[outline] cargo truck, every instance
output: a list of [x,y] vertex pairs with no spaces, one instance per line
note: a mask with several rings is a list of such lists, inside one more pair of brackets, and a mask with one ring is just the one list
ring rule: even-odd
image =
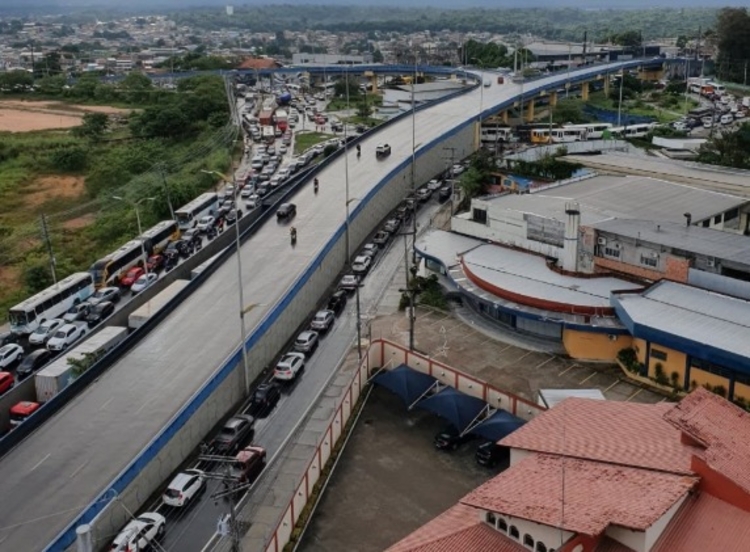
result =
[[82,343],[65,353],[35,375],[35,385],[37,402],[44,403],[51,399],[69,385],[75,378],[72,365],[68,360],[78,361],[87,360],[94,362],[98,360],[120,343],[127,337],[128,331],[126,327],[110,326],[104,328]]
[[177,279],[162,291],[130,314],[128,318],[128,327],[135,330],[144,324],[162,309],[189,284],[188,280]]

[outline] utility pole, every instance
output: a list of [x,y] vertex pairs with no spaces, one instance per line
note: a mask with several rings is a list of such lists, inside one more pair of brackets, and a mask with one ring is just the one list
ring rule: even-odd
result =
[[56,260],[52,248],[47,225],[46,217],[43,213],[40,217],[42,236],[46,246],[48,252],[51,272],[54,284],[57,284],[56,269]]
[[172,220],[176,220],[171,199],[170,190],[166,178],[166,174],[164,164],[160,164],[159,169],[165,191],[171,218]]
[[451,207],[451,216],[453,213],[454,204],[455,198],[455,180],[452,174],[452,168],[454,163],[455,153],[457,148],[453,147],[444,147],[443,150],[446,151],[450,151],[450,164],[447,171],[447,175],[450,177],[451,183]]

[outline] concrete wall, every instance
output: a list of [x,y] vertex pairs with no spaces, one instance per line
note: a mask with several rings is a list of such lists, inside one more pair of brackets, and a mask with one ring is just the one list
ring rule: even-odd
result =
[[600,333],[596,333],[574,330],[567,328],[563,328],[563,344],[568,355],[572,358],[580,360],[601,361],[614,361],[619,351],[632,345],[632,337],[628,335],[623,335]]

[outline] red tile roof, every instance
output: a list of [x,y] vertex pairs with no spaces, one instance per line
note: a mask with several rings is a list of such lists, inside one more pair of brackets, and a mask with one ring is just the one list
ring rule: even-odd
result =
[[729,478],[746,491],[750,491],[750,414],[723,398],[703,388],[698,388],[671,408],[663,418],[695,440],[703,444],[706,448],[700,455],[711,468]]
[[245,58],[242,62],[236,69],[272,69],[280,67],[280,66],[274,59],[268,58]]
[[694,477],[541,454],[535,454],[520,461],[501,474],[477,488],[461,500],[463,504],[587,535],[599,535],[611,524],[641,531],[651,526],[681,497],[697,484],[698,479]]
[[525,552],[523,547],[498,531],[491,528],[481,521],[481,512],[468,506],[457,504],[386,550],[386,552],[485,552]]
[[502,440],[500,444],[515,448],[630,466],[691,475],[690,460],[695,448],[681,443],[680,432],[662,417],[673,406],[667,403],[655,404],[645,404],[575,398],[569,398],[537,417]]
[[750,550],[750,514],[706,493],[701,493],[688,498],[651,550],[651,552],[708,552],[712,551],[733,552],[745,552]]
[[609,537],[605,537],[601,542],[599,542],[593,552],[635,552],[633,549]]

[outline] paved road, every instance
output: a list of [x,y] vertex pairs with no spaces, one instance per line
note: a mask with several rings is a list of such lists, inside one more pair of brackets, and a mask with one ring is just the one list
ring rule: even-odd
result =
[[[56,416],[0,461],[0,497],[0,550],[42,550],[125,467],[238,346],[237,299],[237,273],[234,261],[227,262],[133,350]],[[292,200],[300,207],[294,223],[300,232],[296,248],[290,248],[287,226],[270,219],[242,248],[245,302],[263,302],[266,306],[253,309],[245,317],[250,332],[273,304],[280,299],[333,233],[345,221],[343,156],[320,173],[320,193],[315,197],[310,186],[300,190]],[[411,118],[405,118],[362,143],[363,157],[357,161],[354,151],[349,154],[350,197],[362,197],[411,153]],[[520,92],[516,84],[494,85],[419,112],[416,118],[416,143],[422,144],[477,115],[481,92],[485,109]],[[392,145],[393,155],[378,162],[373,153],[379,141],[386,141]],[[294,399],[302,405],[314,398],[298,392]],[[588,72],[602,72],[601,66]],[[279,435],[286,433],[280,423]]]

